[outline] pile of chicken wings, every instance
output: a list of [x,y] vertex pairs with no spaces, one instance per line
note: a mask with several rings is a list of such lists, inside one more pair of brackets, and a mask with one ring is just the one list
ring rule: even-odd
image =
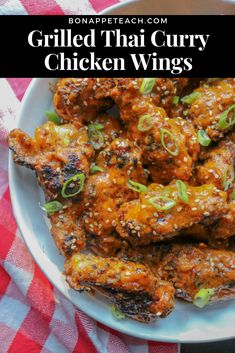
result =
[[109,298],[120,313],[146,323],[158,317],[165,317],[174,309],[174,296],[190,302],[201,308],[210,303],[235,296],[235,255],[232,244],[235,233],[235,184],[234,175],[235,153],[235,79],[137,78],[62,78],[57,81],[54,88],[54,112],[48,112],[48,121],[36,129],[34,138],[19,129],[12,130],[9,136],[9,145],[15,162],[35,171],[39,183],[45,193],[45,203],[42,207],[50,219],[52,235],[59,250],[65,257],[65,276],[70,286],[79,291],[96,289]]

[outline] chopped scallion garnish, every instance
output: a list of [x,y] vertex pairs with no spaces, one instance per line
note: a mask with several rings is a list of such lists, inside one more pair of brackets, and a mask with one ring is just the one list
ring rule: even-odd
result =
[[62,189],[61,194],[63,198],[69,198],[74,196],[78,194],[83,190],[85,178],[85,174],[81,173],[78,173],[66,181],[64,183]]
[[193,304],[199,308],[203,308],[204,307],[209,303],[210,299],[214,293],[214,290],[209,288],[201,288],[195,295],[194,297]]
[[96,165],[93,165],[92,167],[91,165],[90,172],[93,174],[97,172],[103,172],[104,170],[104,169]]
[[60,202],[55,200],[55,201],[48,202],[46,203],[42,206],[39,207],[46,212],[47,212],[48,215],[50,215],[61,210],[63,207],[63,206]]
[[188,104],[192,104],[195,100],[199,98],[201,94],[200,92],[195,91],[190,94],[186,96],[185,96],[182,98],[181,99],[182,102]]
[[187,188],[186,184],[182,181],[177,179],[176,184],[178,191],[179,197],[183,202],[188,203],[189,198],[187,192]]
[[139,131],[143,132],[148,131],[152,128],[152,119],[150,115],[148,114],[144,114],[146,115],[141,116],[139,120],[138,125],[137,127]]
[[[174,155],[172,156],[177,156],[179,152],[178,144],[175,136],[168,130],[164,128],[161,128],[160,130],[161,142],[163,146],[169,154]],[[171,142],[168,141],[167,143],[166,138],[170,138]],[[172,144],[171,148],[167,146],[171,143]]]
[[159,211],[165,211],[170,209],[173,208],[176,204],[175,200],[172,199],[164,196],[157,196],[150,198],[148,201],[148,203],[154,207]]
[[61,119],[60,118],[55,112],[51,111],[46,111],[46,113],[45,114],[49,122],[50,121],[51,121],[55,123],[55,124],[59,124],[61,123]]
[[[229,128],[235,124],[235,104],[233,104],[233,105],[222,113],[220,115],[218,122],[218,129],[223,130]],[[231,115],[230,112],[234,113],[232,115],[232,116],[229,117],[229,115]]]
[[128,187],[132,190],[140,193],[141,192],[147,192],[148,190],[148,189],[145,185],[135,182],[130,179],[129,179],[128,183]]
[[151,93],[155,83],[156,79],[154,78],[144,78],[140,87],[140,93],[144,94],[148,94]]
[[211,141],[211,140],[207,134],[205,130],[198,130],[198,141],[200,144],[201,145],[205,147],[209,145]]
[[175,105],[178,105],[179,101],[180,96],[179,98],[179,96],[174,96],[173,99],[172,103]]
[[123,313],[114,306],[116,305],[111,305],[110,310],[111,308],[111,312],[114,318],[118,320],[124,319],[125,318],[125,314]]

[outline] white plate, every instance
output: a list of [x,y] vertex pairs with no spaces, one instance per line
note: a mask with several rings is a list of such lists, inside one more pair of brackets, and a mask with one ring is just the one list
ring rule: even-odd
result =
[[[127,334],[147,339],[171,342],[194,342],[211,341],[227,339],[235,336],[235,300],[219,304],[212,305],[203,310],[198,309],[190,304],[179,302],[176,303],[176,308],[172,314],[167,318],[150,324],[144,324],[128,319],[118,321],[114,319],[110,313],[108,302],[100,296],[92,297],[86,294],[80,294],[69,288],[62,274],[63,268],[63,257],[59,255],[50,234],[42,212],[39,207],[38,202],[43,200],[42,192],[39,187],[36,180],[35,173],[23,167],[18,166],[13,163],[12,158],[10,158],[9,165],[9,175],[11,196],[15,217],[22,235],[29,250],[37,263],[55,287],[69,299],[76,306],[93,318],[115,329]],[[49,90],[49,82],[54,82],[54,79],[34,79],[27,91],[22,103],[22,108],[17,122],[17,126],[33,136],[34,129],[45,121],[45,111],[51,108],[52,104],[52,94]]]

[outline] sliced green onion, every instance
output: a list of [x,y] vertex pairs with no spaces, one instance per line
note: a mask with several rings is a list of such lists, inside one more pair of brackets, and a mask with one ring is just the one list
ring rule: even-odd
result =
[[96,165],[94,165],[90,168],[90,172],[93,174],[97,172],[103,172],[104,170],[104,169]]
[[50,121],[51,121],[55,123],[55,124],[59,124],[61,123],[61,119],[60,118],[55,112],[51,111],[46,111],[46,113],[45,114],[49,122]]
[[103,146],[104,142],[104,138],[102,132],[99,130],[102,130],[104,127],[104,125],[100,124],[90,124],[88,127],[88,135],[91,143],[94,148],[94,149],[98,150],[99,149]]
[[176,204],[175,200],[172,199],[164,196],[155,196],[157,197],[150,198],[148,201],[148,203],[154,207],[159,211],[163,211],[168,210],[174,207]]
[[148,131],[152,128],[152,119],[150,115],[148,114],[141,116],[139,120],[138,125],[137,127],[139,131],[143,132]]
[[205,130],[198,130],[198,141],[200,144],[200,145],[204,146],[208,146],[210,144],[211,140],[207,134]]
[[[177,145],[176,137],[168,130],[164,128],[161,128],[160,130],[161,142],[163,146],[169,154],[174,155],[172,156],[177,156],[179,152],[178,143]],[[172,140],[174,145],[174,149],[173,150],[167,147],[165,140],[166,136],[169,136]]]
[[104,128],[104,125],[99,123],[95,124],[92,124],[88,125],[88,129],[101,130]]
[[234,171],[233,167],[231,168],[228,167],[226,170],[224,177],[223,183],[224,191],[228,191],[228,189],[229,189],[233,186],[234,180]]
[[144,94],[148,94],[151,93],[152,90],[155,84],[156,79],[154,78],[144,78],[140,87],[140,93]]
[[[223,130],[228,128],[234,125],[235,123],[235,111],[234,113],[235,108],[235,104],[233,104],[233,105],[222,113],[221,112],[220,117],[218,123],[218,129]],[[229,121],[228,118],[228,114],[232,111],[233,111],[233,115],[231,119]]]
[[177,179],[176,184],[178,191],[179,197],[183,202],[188,203],[189,198],[187,192],[187,188],[186,184],[182,181]]
[[190,94],[186,96],[185,96],[182,98],[181,99],[182,102],[188,104],[192,104],[195,100],[199,98],[201,94],[200,92],[195,91]]
[[[85,174],[81,173],[78,173],[66,181],[65,182],[63,185],[62,189],[61,194],[63,198],[69,198],[74,196],[78,194],[83,190],[85,178]],[[78,185],[76,192],[75,190],[74,192],[77,183]]]
[[69,145],[71,140],[70,139],[69,137],[65,137],[63,141],[65,145]]
[[118,320],[124,319],[125,318],[125,314],[123,313],[114,306],[116,305],[111,305],[110,310],[111,308],[111,312],[114,318]]
[[199,308],[202,308],[206,306],[209,302],[211,297],[214,293],[214,290],[209,288],[201,288],[195,295],[194,297],[193,304]]
[[145,185],[135,182],[130,179],[128,181],[128,187],[132,190],[140,193],[141,192],[147,192],[148,190],[148,189]]
[[58,201],[51,201],[46,203],[42,206],[39,207],[50,215],[61,210],[63,207],[63,205]]
[[179,96],[174,96],[173,99],[172,103],[175,105],[178,105],[179,101],[180,96],[179,98]]

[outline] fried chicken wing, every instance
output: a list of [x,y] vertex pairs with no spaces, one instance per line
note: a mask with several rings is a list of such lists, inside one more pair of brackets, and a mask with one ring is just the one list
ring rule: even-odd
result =
[[159,251],[155,253],[156,259],[155,265],[151,269],[163,279],[171,282],[176,290],[176,296],[190,302],[194,301],[196,295],[200,289],[212,289],[209,301],[214,302],[235,297],[235,253],[230,251],[212,249],[204,245],[198,246],[187,244],[177,244],[173,245],[167,245],[159,248]]
[[[194,96],[191,103],[186,107],[188,116],[192,121],[196,128],[205,130],[210,138],[215,141],[224,136],[224,133],[233,128],[234,112],[235,106],[233,107],[235,100],[235,79],[231,78],[226,79],[218,79],[212,82],[208,82],[201,85],[200,87],[193,91]],[[230,108],[232,109],[226,113],[226,112]],[[225,111],[225,116],[222,115]]]
[[[197,187],[184,184],[177,185],[177,182],[173,182],[165,187],[158,184],[151,184],[146,192],[140,193],[139,199],[124,203],[119,210],[119,221],[116,228],[118,233],[123,237],[128,239],[132,244],[148,244],[152,242],[156,242],[166,240],[176,236],[183,230],[197,223],[206,224],[210,224],[217,219],[225,214],[229,210],[226,202],[227,194],[219,190],[213,185],[209,184]],[[181,187],[186,189],[182,195]]]
[[47,200],[59,198],[63,186],[65,182],[75,175],[81,173],[87,176],[89,172],[90,162],[94,152],[92,147],[89,141],[86,128],[77,129],[74,125],[70,124],[61,125],[57,125],[52,122],[48,122],[36,129],[34,139],[17,128],[9,133],[9,145],[13,152],[13,156],[15,163],[26,166],[31,169],[35,170],[40,184],[44,190]]
[[100,112],[104,111],[111,107],[112,103],[111,99],[106,97],[106,93],[109,86],[109,78],[106,81],[108,87],[106,88],[104,82],[102,87],[99,86],[99,79],[87,78],[64,78],[59,80],[58,80],[55,86],[54,100],[54,104],[55,110],[59,116],[63,118],[66,121],[72,122],[79,126],[85,122],[89,122],[93,118]]
[[102,237],[102,238],[114,232],[117,221],[117,212],[120,206],[125,202],[135,198],[137,193],[129,188],[128,182],[130,179],[140,183],[146,183],[146,176],[141,163],[141,151],[135,144],[127,139],[123,139],[116,139],[104,150],[99,153],[95,163],[102,170],[90,176],[87,182],[85,190],[84,198],[86,201],[87,210],[84,216],[84,222],[86,230],[91,233]]
[[174,291],[172,285],[168,282],[163,281],[152,274],[147,267],[141,264],[137,264],[129,261],[122,261],[116,258],[110,258],[106,259],[89,254],[76,254],[65,262],[65,272],[67,280],[71,287],[78,290],[86,288],[93,288],[100,291],[111,299],[119,310],[128,316],[132,317],[139,321],[148,322],[157,317],[165,317],[170,313],[173,308],[173,301]]
[[[171,119],[168,118],[164,109],[155,105],[151,94],[142,94],[141,89],[142,79],[118,79],[116,87],[112,89],[111,96],[118,105],[121,118],[127,125],[128,137],[135,140],[143,151],[143,157],[151,172],[154,181],[164,183],[171,181],[174,177],[184,180],[188,180],[191,176],[193,164],[196,159],[199,152],[199,146],[194,128],[188,122],[181,118]],[[158,86],[155,83],[156,91]],[[161,169],[161,174],[157,172]]]
[[196,174],[197,179],[200,184],[214,184],[218,188],[229,192],[233,189],[234,179],[235,153],[235,145],[230,141],[223,140],[215,147],[213,147],[203,153],[201,157],[202,164],[197,167]]

